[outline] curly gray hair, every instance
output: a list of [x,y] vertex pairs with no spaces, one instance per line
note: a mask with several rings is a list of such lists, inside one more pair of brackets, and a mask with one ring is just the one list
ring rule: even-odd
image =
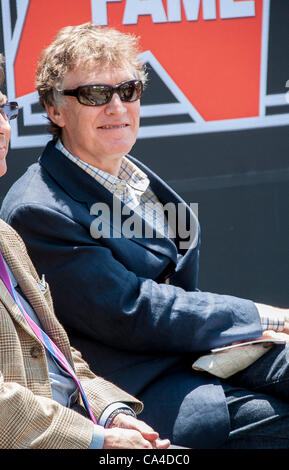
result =
[[[147,77],[144,66],[138,57],[139,51],[139,47],[138,38],[133,35],[123,33],[115,29],[111,28],[96,26],[91,23],[87,23],[75,26],[68,26],[61,29],[56,36],[54,40],[47,48],[43,50],[39,58],[36,74],[36,86],[39,96],[40,103],[43,107],[59,103],[61,98],[56,89],[61,89],[64,78],[66,74],[75,68],[80,66],[86,69],[98,67],[102,69],[110,68],[125,69],[131,70],[136,79],[141,79],[144,85],[146,83]],[[48,130],[53,136],[55,141],[61,135],[61,128],[51,121]]]

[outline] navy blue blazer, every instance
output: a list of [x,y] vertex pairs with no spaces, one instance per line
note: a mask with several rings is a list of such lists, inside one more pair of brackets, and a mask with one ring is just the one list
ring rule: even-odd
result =
[[[112,381],[137,397],[153,381],[182,361],[191,364],[194,359],[209,349],[236,341],[261,336],[260,318],[253,302],[231,296],[202,292],[197,289],[199,249],[199,239],[195,240],[189,249],[178,250],[179,239],[173,241],[166,238],[92,238],[90,231],[96,216],[90,212],[95,202],[104,202],[112,208],[114,199],[111,193],[58,151],[50,141],[41,156],[11,188],[4,200],[1,211],[1,217],[19,232],[39,273],[44,273],[51,288],[56,314],[68,332],[72,345],[80,350],[94,372]],[[215,443],[223,442],[229,431],[229,419],[223,390],[217,378],[191,370],[196,407],[202,401],[207,405],[208,419],[196,419],[194,425],[197,435],[207,435]],[[152,189],[163,204],[170,202],[177,204],[184,202],[170,187],[148,168],[134,158],[130,157],[148,176]],[[164,282],[167,277],[171,280],[169,285]],[[190,207],[185,216],[190,217]]]

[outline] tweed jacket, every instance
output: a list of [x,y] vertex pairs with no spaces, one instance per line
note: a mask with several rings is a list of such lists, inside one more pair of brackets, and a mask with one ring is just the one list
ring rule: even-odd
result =
[[[32,331],[2,281],[0,280],[0,439],[0,448],[88,448],[92,438],[93,428],[92,421],[54,401],[51,390],[44,347]],[[23,293],[34,309],[46,332],[63,352],[74,367],[90,402],[93,411],[97,419],[109,404],[120,401],[129,404],[137,413],[141,411],[143,404],[122,390],[92,373],[78,351],[71,347],[66,333],[54,315],[52,301],[48,284],[43,294],[38,284],[40,279],[27,253],[24,243],[17,233],[0,219],[0,249],[8,265],[16,279]]]

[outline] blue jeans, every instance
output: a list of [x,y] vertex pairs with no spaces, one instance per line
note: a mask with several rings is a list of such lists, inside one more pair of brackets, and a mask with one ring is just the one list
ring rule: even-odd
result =
[[[224,391],[230,418],[230,430],[228,439],[220,448],[225,449],[277,449],[289,448],[289,346],[279,345],[274,347],[247,369],[235,375],[229,379],[220,381]],[[191,378],[191,361],[187,365],[183,364],[162,378],[153,383],[138,397],[146,403],[140,418],[152,425],[159,432],[161,437],[167,437],[171,439],[172,444],[178,444],[200,449],[198,437],[193,435],[194,427],[190,430],[192,436],[191,441],[183,443],[181,436],[175,433],[176,424],[182,417],[180,410],[190,394]],[[203,440],[201,448],[215,448],[214,443],[210,441],[210,429]],[[190,409],[187,409],[186,424],[189,430]]]
[[222,448],[233,449],[289,449],[289,346],[274,346],[271,350],[247,369],[222,382],[227,401],[230,417],[231,428],[229,438]]

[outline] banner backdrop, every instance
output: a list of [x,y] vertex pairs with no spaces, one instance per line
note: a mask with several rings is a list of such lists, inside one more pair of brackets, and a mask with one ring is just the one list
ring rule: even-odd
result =
[[1,181],[1,201],[10,186],[38,156],[49,137],[46,130],[47,121],[43,109],[39,106],[34,84],[36,64],[41,50],[48,45],[61,27],[91,21],[98,25],[115,27],[140,37],[141,57],[149,72],[149,83],[142,100],[139,137],[132,153],[157,172],[189,202],[198,203],[202,234],[200,288],[242,296],[285,306],[289,306],[288,191],[289,170],[288,157],[289,92],[289,2],[285,0],[135,0],[21,0],[1,0],[1,30],[0,46],[6,57],[6,84],[9,100],[17,100],[21,108],[18,120],[11,122],[12,128],[11,147],[8,159],[8,173]]

